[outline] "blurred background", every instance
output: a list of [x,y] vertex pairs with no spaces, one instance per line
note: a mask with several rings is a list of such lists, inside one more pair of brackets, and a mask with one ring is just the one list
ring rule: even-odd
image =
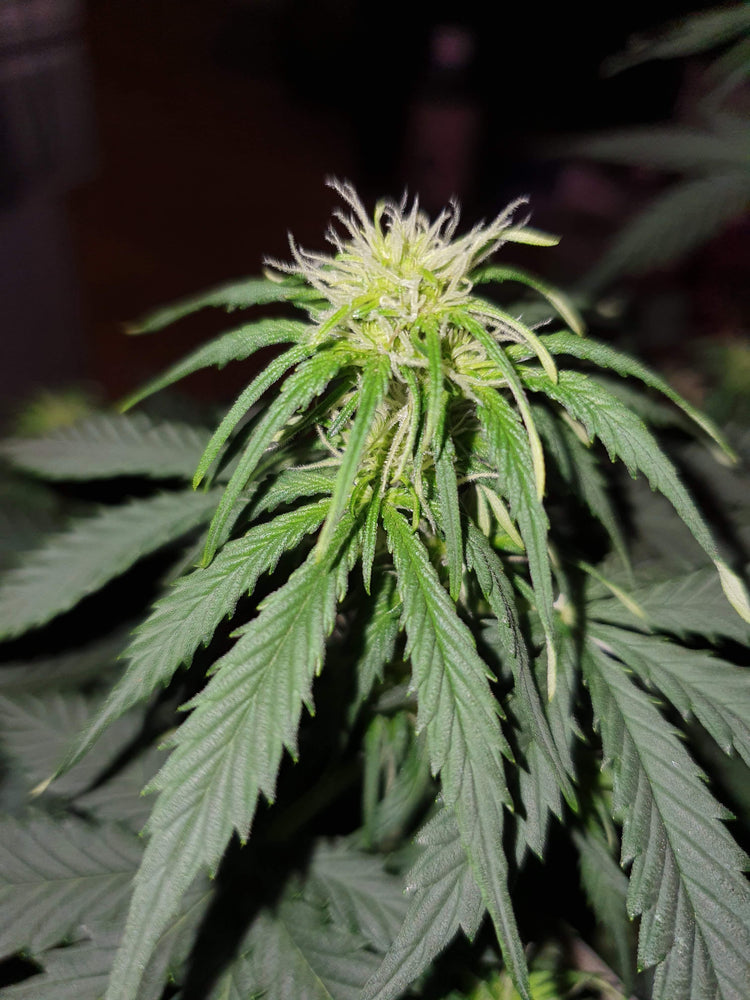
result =
[[[42,388],[59,387],[104,404],[117,398],[227,321],[204,313],[159,336],[132,338],[123,325],[157,305],[225,280],[260,271],[264,255],[286,258],[288,230],[303,246],[320,248],[336,195],[323,184],[328,175],[352,179],[370,206],[378,196],[415,192],[433,213],[454,193],[462,203],[466,223],[491,216],[520,194],[531,196],[534,224],[563,236],[559,249],[535,252],[521,261],[583,297],[594,322],[654,362],[676,370],[685,390],[701,396],[704,356],[691,353],[690,344],[708,339],[740,348],[733,361],[712,361],[715,380],[742,367],[749,314],[748,147],[748,30],[725,30],[662,58],[638,58],[638,36],[676,18],[678,27],[692,9],[679,1],[598,5],[586,17],[565,5],[316,0],[0,0],[0,418],[5,418]],[[642,266],[606,258],[619,232],[653,199],[670,190],[690,165],[710,204],[692,223],[673,205],[670,225],[681,232],[675,253],[635,254]],[[574,138],[662,123],[700,137],[716,119],[740,159],[694,159],[661,160],[631,142],[609,159]],[[230,370],[193,376],[186,390],[202,401],[229,395],[248,374]],[[726,72],[735,73],[717,105],[712,84],[714,60],[746,46]],[[664,245],[657,229],[646,241],[657,250]],[[635,57],[612,61],[629,43]]]

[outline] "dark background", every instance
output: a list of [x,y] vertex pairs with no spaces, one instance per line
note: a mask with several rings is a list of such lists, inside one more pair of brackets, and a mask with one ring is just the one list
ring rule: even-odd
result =
[[[362,0],[89,0],[0,0],[0,388],[6,415],[39,386],[80,384],[101,401],[113,400],[216,328],[216,318],[200,316],[174,331],[136,340],[123,334],[122,324],[158,304],[227,279],[259,271],[264,255],[287,257],[287,230],[304,246],[319,247],[337,196],[323,185],[329,174],[353,180],[369,204],[379,195],[399,196],[406,184],[434,208],[456,169],[467,222],[491,215],[519,194],[531,194],[535,225],[554,229],[564,237],[559,251],[540,251],[534,269],[567,281],[578,277],[627,208],[627,193],[589,188],[591,177],[537,159],[532,145],[541,135],[668,119],[684,85],[684,67],[678,62],[649,64],[606,79],[599,71],[603,58],[623,48],[629,35],[686,12],[685,3],[638,3],[583,6],[526,4],[369,2]],[[231,371],[198,375],[186,387],[199,399],[233,392],[240,375]],[[435,44],[442,27],[468,47],[462,66],[436,65]]]

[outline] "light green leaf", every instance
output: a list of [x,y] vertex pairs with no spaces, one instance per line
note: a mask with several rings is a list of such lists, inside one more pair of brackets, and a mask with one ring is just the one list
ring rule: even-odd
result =
[[88,417],[72,426],[60,428],[40,437],[8,439],[0,445],[0,451],[14,466],[47,479],[97,479],[121,476],[146,476],[157,479],[176,477],[190,480],[208,438],[208,432],[186,424],[174,422],[155,422],[143,414],[128,416],[99,413]]
[[546,298],[568,326],[577,334],[582,335],[584,331],[584,323],[582,318],[568,298],[538,277],[518,268],[505,266],[489,265],[481,268],[472,274],[471,279],[473,283],[478,284],[508,281],[519,282],[533,289]]
[[435,477],[437,489],[437,504],[440,523],[446,546],[446,558],[448,566],[450,597],[457,602],[461,590],[463,571],[463,543],[457,479],[455,469],[455,449],[452,441],[448,436],[443,443],[435,462]]
[[75,520],[67,530],[51,536],[44,545],[32,551],[21,566],[8,572],[0,582],[0,635],[7,638],[43,624],[64,612],[126,570],[140,558],[179,538],[206,520],[217,501],[217,494],[186,492],[166,493],[146,499],[136,499],[122,505],[100,507],[93,515]]
[[685,718],[693,714],[726,754],[737,751],[750,767],[750,672],[700,650],[689,649],[666,639],[643,635],[604,625],[595,625],[590,632],[648,684],[660,690]]
[[710,419],[690,404],[665,381],[637,360],[601,342],[575,337],[564,331],[541,338],[553,355],[564,354],[590,362],[601,368],[607,368],[613,370],[623,377],[633,377],[662,394],[678,407],[726,452],[732,458],[734,453],[721,432]]
[[360,1000],[396,1000],[416,978],[426,970],[436,956],[448,946],[461,928],[471,940],[476,933],[486,910],[460,837],[454,815],[448,809],[441,809],[424,827],[417,839],[425,847],[416,864],[406,876],[407,890],[411,898],[400,930],[376,974],[367,984]]
[[721,822],[730,815],[711,795],[700,772],[675,732],[656,708],[651,698],[632,683],[624,669],[591,642],[584,657],[584,670],[602,737],[606,763],[614,772],[613,814],[623,822],[621,863],[632,863],[627,903],[630,916],[640,915],[638,968],[654,968],[653,1000],[689,997],[693,1000],[743,1000],[750,977],[750,888],[743,873],[748,860]]
[[[141,973],[162,930],[178,907],[180,899],[202,867],[215,868],[235,830],[244,840],[252,823],[260,793],[272,800],[284,747],[296,755],[296,734],[303,703],[311,707],[312,680],[321,666],[325,640],[333,626],[342,570],[310,557],[265,603],[260,614],[240,632],[236,645],[215,664],[209,685],[188,705],[193,711],[170,741],[175,749],[150,788],[161,791],[148,826],[151,837],[138,875],[123,942],[116,959],[106,1000],[136,1000]],[[341,526],[342,538],[352,527],[347,518]]]
[[279,282],[260,278],[248,278],[225,284],[189,297],[155,311],[129,326],[129,332],[137,334],[150,333],[161,329],[194,312],[207,308],[222,308],[229,312],[238,309],[244,309],[254,306],[293,299],[300,294],[300,284]]
[[272,385],[276,382],[290,369],[311,355],[315,349],[306,344],[294,346],[271,361],[239,395],[235,402],[229,409],[212,435],[201,456],[193,475],[193,487],[197,488],[239,422]]
[[425,424],[419,448],[427,450],[431,448],[436,431],[441,424],[447,401],[443,388],[442,347],[440,335],[436,324],[430,323],[425,325],[424,340],[419,343],[426,355],[428,363],[427,393],[424,401],[425,413]]
[[3,914],[0,936],[0,955],[7,956],[23,949],[35,953],[62,942],[82,924],[90,926],[125,915],[133,877],[142,856],[142,846],[136,836],[114,824],[95,825],[72,816],[62,821],[44,816],[40,817],[22,821],[7,818],[0,821],[0,904]]
[[123,655],[129,662],[126,670],[77,741],[75,747],[59,767],[60,772],[72,766],[86,753],[109,725],[131,707],[148,698],[155,689],[168,683],[176,670],[182,663],[189,663],[199,646],[208,644],[222,619],[231,617],[240,598],[253,590],[261,574],[274,568],[283,552],[297,545],[306,533],[314,531],[321,523],[328,507],[328,501],[324,500],[277,517],[271,522],[251,527],[244,537],[228,543],[210,566],[198,569],[180,580],[157,602],[147,619],[139,627]]
[[309,327],[300,321],[283,319],[267,319],[248,324],[227,332],[192,352],[126,398],[121,404],[121,409],[129,409],[149,396],[206,367],[223,368],[228,362],[244,360],[263,348],[287,342],[298,342],[303,340],[309,332]]
[[249,441],[225,490],[210,526],[203,556],[203,564],[208,566],[222,539],[222,534],[237,501],[266,449],[295,412],[306,407],[314,397],[318,395],[347,361],[347,354],[332,348],[309,359],[285,380],[279,393],[253,429]]
[[408,638],[407,651],[412,663],[413,681],[418,693],[418,730],[425,730],[433,774],[440,774],[446,806],[455,811],[461,837],[485,903],[492,916],[505,960],[523,997],[528,1000],[527,970],[507,885],[507,863],[503,848],[503,804],[511,805],[501,756],[510,752],[498,724],[499,706],[488,686],[489,667],[478,656],[471,633],[458,616],[454,605],[441,585],[422,543],[411,532],[404,518],[390,506],[384,506],[384,521],[395,563],[403,608],[403,622]]
[[379,407],[387,391],[390,366],[386,356],[381,356],[369,367],[364,370],[357,395],[357,412],[348,434],[346,449],[339,466],[327,516],[317,544],[317,551],[321,556],[326,552],[341,516],[348,502],[360,468],[360,463]]

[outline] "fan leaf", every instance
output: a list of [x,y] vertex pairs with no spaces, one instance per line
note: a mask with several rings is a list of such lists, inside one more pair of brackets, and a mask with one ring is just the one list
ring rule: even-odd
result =
[[140,558],[178,539],[207,519],[217,502],[217,494],[186,492],[166,493],[146,499],[136,499],[119,506],[101,507],[92,515],[77,519],[67,530],[51,536],[43,545],[29,553],[22,565],[6,574],[0,583],[0,636],[8,638],[45,623],[64,612],[126,570]]
[[507,863],[503,847],[503,804],[511,805],[501,757],[510,751],[498,724],[499,707],[488,686],[489,667],[478,656],[471,633],[457,615],[455,606],[443,588],[424,548],[401,515],[389,506],[384,506],[384,521],[395,563],[414,682],[418,695],[418,730],[425,730],[433,773],[440,775],[447,807],[455,811],[461,837],[485,903],[492,916],[507,965],[523,997],[528,1000],[527,970],[507,885]]
[[309,327],[300,321],[281,319],[267,319],[244,325],[225,333],[207,344],[200,347],[148,382],[125,399],[121,404],[121,409],[128,409],[155,393],[164,389],[193,373],[207,367],[221,368],[230,362],[244,360],[264,348],[288,342],[301,342],[308,333]]
[[329,502],[325,500],[276,517],[272,522],[251,527],[244,537],[228,543],[210,566],[198,569],[180,580],[159,600],[122,655],[129,660],[127,669],[80,737],[75,748],[59,767],[60,773],[74,765],[91,747],[109,725],[131,707],[148,698],[157,687],[166,685],[181,664],[189,663],[199,646],[208,644],[222,619],[232,616],[238,600],[244,595],[252,592],[261,574],[274,568],[283,552],[297,545],[305,534],[313,531],[322,523]]
[[584,669],[601,732],[606,763],[614,772],[613,814],[623,821],[622,864],[632,863],[627,903],[630,916],[641,915],[638,949],[639,968],[654,968],[653,1000],[689,997],[693,1000],[743,1000],[750,977],[750,889],[743,872],[748,859],[732,839],[722,821],[730,815],[709,793],[701,773],[672,729],[649,697],[632,683],[624,669],[592,642],[584,658]]
[[143,414],[127,416],[102,413],[92,415],[70,427],[60,428],[40,437],[11,439],[2,443],[0,452],[15,466],[40,477],[56,480],[99,479],[120,476],[144,476],[156,479],[175,477],[189,481],[208,439],[208,432],[184,423],[170,422],[155,422]]
[[60,821],[41,816],[27,821],[4,819],[0,824],[0,905],[3,911],[3,921],[0,930],[0,954],[6,956],[25,949],[35,954],[63,941],[82,924],[91,925],[125,916],[133,877],[142,856],[142,845],[134,834],[113,824],[97,826],[73,817]]
[[[147,828],[151,836],[138,875],[123,942],[115,961],[106,1000],[136,1000],[140,975],[163,928],[178,907],[180,899],[202,867],[215,869],[234,831],[245,839],[252,823],[260,793],[272,800],[284,746],[296,755],[296,734],[303,703],[311,707],[312,681],[322,662],[325,640],[333,625],[338,594],[343,587],[342,569],[311,557],[265,602],[259,616],[241,630],[237,644],[215,664],[209,684],[188,707],[194,711],[172,738],[173,752],[150,788],[161,791]],[[351,532],[351,521],[343,519],[339,539]]]
[[361,1000],[396,1000],[413,981],[427,969],[435,957],[448,946],[461,928],[471,940],[476,934],[485,911],[482,895],[474,878],[465,849],[462,845],[455,817],[448,809],[442,809],[424,826],[417,839],[425,848],[406,878],[407,890],[411,898],[401,927],[375,976],[367,984]]

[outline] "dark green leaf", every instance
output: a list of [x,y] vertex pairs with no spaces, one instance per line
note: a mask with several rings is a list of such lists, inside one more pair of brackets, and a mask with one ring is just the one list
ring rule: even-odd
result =
[[62,942],[82,924],[90,925],[125,916],[133,877],[142,856],[142,845],[134,834],[113,824],[96,826],[71,816],[61,821],[41,816],[24,822],[7,818],[0,822],[0,905],[4,914],[0,936],[0,954],[6,956],[25,949],[35,953]]
[[461,928],[471,940],[476,933],[485,911],[481,893],[473,876],[454,816],[449,810],[441,809],[422,830],[418,838],[424,849],[419,859],[406,878],[407,889],[411,898],[401,928],[377,973],[367,984],[361,1000],[396,1000],[412,982],[426,970],[437,955],[448,946]]
[[74,749],[60,766],[60,771],[69,768],[86,753],[109,725],[131,707],[148,698],[155,689],[167,683],[181,664],[189,663],[199,646],[208,644],[221,620],[231,616],[239,599],[253,590],[261,574],[273,568],[284,551],[298,544],[305,534],[315,530],[324,518],[329,502],[325,500],[276,517],[272,522],[254,526],[241,538],[227,544],[211,565],[182,578],[159,600],[146,620],[138,629],[123,656],[129,660],[127,669],[78,740]]
[[155,422],[143,414],[127,416],[102,413],[90,416],[70,427],[60,428],[40,437],[11,439],[3,442],[0,452],[19,468],[47,479],[97,479],[121,476],[146,476],[157,479],[176,477],[190,480],[208,439],[208,432],[186,424],[171,422]]
[[726,753],[738,752],[750,767],[750,674],[746,668],[737,667],[703,651],[686,648],[666,639],[644,635],[598,624],[592,630],[592,635],[605,643],[606,647],[647,683],[660,690],[685,718],[693,714]]
[[67,530],[50,537],[44,545],[32,551],[21,566],[7,573],[0,583],[0,636],[10,637],[42,624],[73,607],[78,601],[92,593],[126,570],[140,558],[177,539],[206,520],[217,501],[217,494],[186,492],[160,494],[151,498],[134,500],[119,506],[99,508],[93,515],[75,520]]
[[477,654],[472,637],[443,588],[422,544],[399,513],[386,505],[383,517],[395,561],[414,680],[418,695],[418,728],[426,730],[428,750],[433,771],[440,774],[446,805],[455,812],[463,843],[486,905],[493,918],[505,959],[524,999],[529,1000],[526,965],[507,886],[507,863],[503,848],[503,804],[510,804],[501,755],[510,751],[498,725],[499,706],[492,695],[487,680],[489,669]]
[[[148,828],[151,836],[138,876],[123,943],[116,958],[107,1000],[136,1000],[141,972],[164,927],[176,911],[181,897],[202,867],[215,868],[234,830],[245,839],[254,817],[259,793],[272,800],[284,747],[296,755],[296,734],[303,703],[312,708],[312,681],[322,662],[325,640],[333,625],[338,594],[342,586],[341,571],[311,556],[264,604],[260,615],[240,631],[236,645],[215,664],[209,684],[188,707],[194,711],[172,738],[173,752],[151,787],[160,791]],[[351,524],[344,522],[341,535],[351,530]]]
[[675,732],[655,707],[651,698],[633,684],[622,667],[591,642],[584,660],[584,668],[603,741],[606,763],[614,772],[613,813],[623,821],[622,864],[632,863],[627,903],[630,916],[641,915],[638,950],[639,969],[655,967],[653,1000],[689,997],[693,1000],[743,1000],[750,977],[750,888],[743,873],[748,859],[732,839],[722,821],[730,815],[709,793],[702,775]]

